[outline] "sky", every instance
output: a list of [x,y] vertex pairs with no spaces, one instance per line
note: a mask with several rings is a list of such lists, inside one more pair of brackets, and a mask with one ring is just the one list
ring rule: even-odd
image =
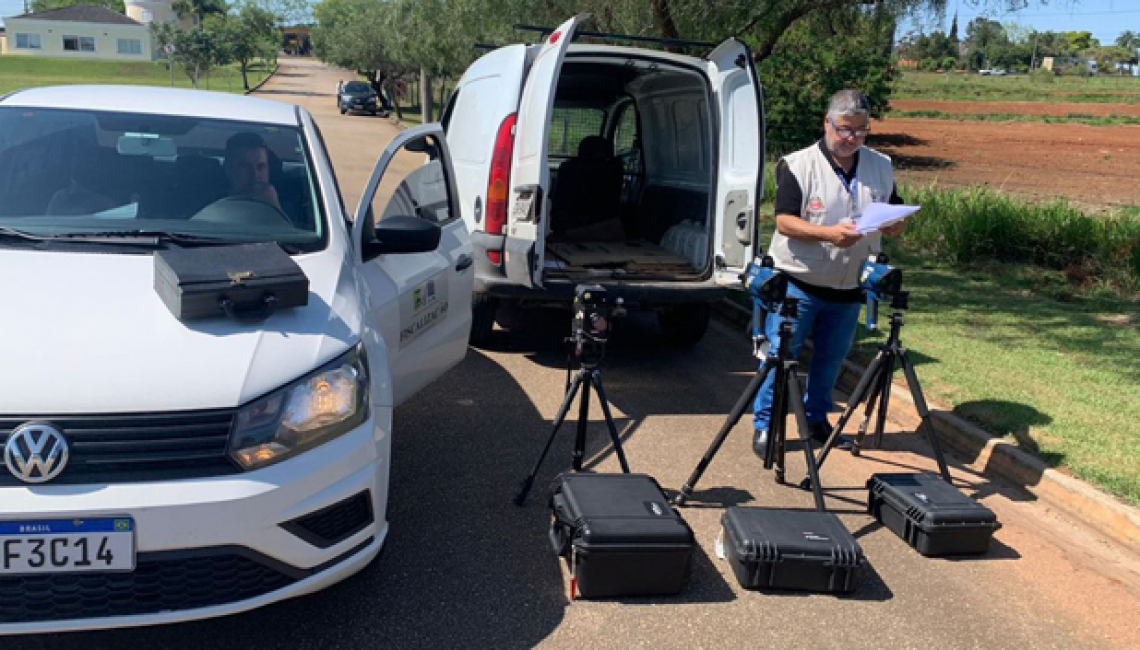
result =
[[[913,22],[900,24],[899,36],[922,29],[928,33],[935,30],[948,32],[955,10],[957,10],[960,37],[965,37],[965,29],[969,22],[980,15],[1002,23],[1014,22],[1021,26],[1040,31],[1088,31],[1104,45],[1111,45],[1123,30],[1140,31],[1140,0],[1050,0],[1045,5],[1039,0],[1031,0],[1028,8],[1018,12],[982,12],[980,7],[984,2],[965,0],[947,0],[947,11],[942,21],[938,17],[918,23]],[[999,1],[991,0],[990,5],[999,5]]]
[[[1140,0],[1048,0],[1043,5],[1042,0],[1030,0],[1030,7],[1019,12],[1009,13],[989,11],[986,16],[1003,23],[1011,21],[1039,31],[1089,31],[1104,44],[1111,44],[1121,31],[1128,29],[1140,33]],[[927,32],[938,29],[948,31],[953,14],[957,10],[959,17],[959,33],[964,36],[966,25],[974,18],[982,14],[979,7],[986,4],[986,0],[947,0],[947,12],[941,21],[938,17],[918,23],[905,23],[900,26],[899,35],[925,28]],[[0,17],[23,14],[24,0],[0,0]],[[991,5],[1001,5],[1001,0],[988,0]]]

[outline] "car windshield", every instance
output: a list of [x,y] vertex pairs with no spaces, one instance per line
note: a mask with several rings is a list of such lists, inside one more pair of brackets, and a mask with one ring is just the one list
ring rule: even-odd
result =
[[153,231],[237,241],[276,241],[298,250],[318,250],[325,239],[314,172],[299,128],[203,118],[76,110],[0,107],[0,227],[46,237],[110,232]]
[[371,92],[371,88],[367,84],[360,82],[350,82],[344,86],[344,91],[348,93],[367,93]]

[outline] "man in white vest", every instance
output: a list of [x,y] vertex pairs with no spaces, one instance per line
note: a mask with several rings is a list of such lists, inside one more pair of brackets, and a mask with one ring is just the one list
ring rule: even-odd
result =
[[[808,335],[813,339],[812,359],[808,372],[805,406],[811,438],[822,443],[831,432],[827,414],[835,408],[831,396],[843,362],[853,342],[862,298],[858,275],[863,262],[872,254],[880,251],[881,233],[856,234],[855,223],[866,206],[873,202],[899,203],[890,158],[863,146],[871,122],[868,97],[856,90],[841,90],[832,96],[824,123],[824,137],[813,145],[784,157],[777,165],[776,230],[768,250],[777,267],[789,276],[788,297],[799,299],[790,347],[791,356],[797,357]],[[763,457],[772,410],[774,373],[770,374],[756,396],[754,420],[754,452]],[[773,347],[779,344],[780,316],[772,313],[764,327]],[[904,228],[902,222],[881,230],[886,235],[896,235]],[[836,447],[848,450],[852,442],[843,436]]]

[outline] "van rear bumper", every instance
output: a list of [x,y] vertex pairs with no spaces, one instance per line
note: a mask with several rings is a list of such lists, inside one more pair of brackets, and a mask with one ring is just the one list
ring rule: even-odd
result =
[[699,281],[625,281],[604,278],[577,281],[561,280],[547,280],[542,289],[532,289],[510,283],[506,278],[476,277],[475,292],[496,298],[524,301],[541,304],[568,305],[573,301],[575,287],[579,284],[597,284],[603,286],[616,297],[621,297],[627,306],[647,308],[694,303],[710,303],[725,298],[728,293],[728,288],[715,284],[713,280]]

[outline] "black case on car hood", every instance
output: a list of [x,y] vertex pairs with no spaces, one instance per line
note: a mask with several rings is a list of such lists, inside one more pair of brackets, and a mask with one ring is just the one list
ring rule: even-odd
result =
[[175,248],[157,251],[154,256],[154,288],[175,317],[181,320],[227,315],[239,320],[264,321],[274,310],[307,305],[309,280],[294,260],[274,242],[211,247]]
[[694,541],[691,529],[669,504],[656,481],[649,476],[637,474],[587,474],[565,474],[558,478],[551,504],[553,519],[549,536],[555,550],[567,559],[579,593],[584,597],[650,595],[679,593],[684,587],[690,573]]

